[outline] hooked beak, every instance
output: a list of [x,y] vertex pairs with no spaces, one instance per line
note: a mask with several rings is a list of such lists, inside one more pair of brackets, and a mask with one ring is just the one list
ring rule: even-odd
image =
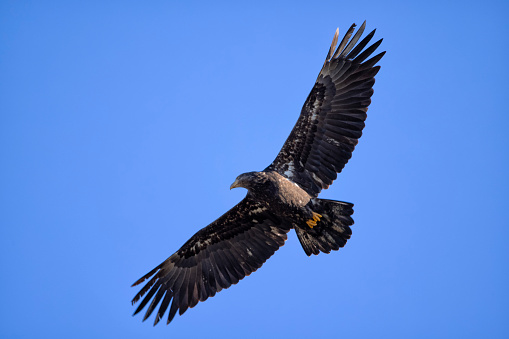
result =
[[237,179],[231,184],[230,189],[230,190],[234,188],[240,187],[239,184],[239,183]]

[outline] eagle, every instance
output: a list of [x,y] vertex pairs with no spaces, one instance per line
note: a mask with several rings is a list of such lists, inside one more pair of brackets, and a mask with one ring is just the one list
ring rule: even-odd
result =
[[356,24],[350,27],[337,47],[339,30],[337,29],[323,66],[313,87],[304,104],[297,122],[274,161],[261,172],[250,172],[239,175],[229,188],[242,187],[248,189],[245,198],[219,218],[193,235],[182,247],[159,265],[131,285],[136,286],[149,279],[132,300],[133,305],[142,299],[135,311],[134,316],[149,304],[144,316],[144,321],[157,309],[154,326],[161,320],[168,308],[167,325],[173,320],[177,312],[181,315],[188,309],[229,287],[254,272],[285,243],[289,230],[294,229],[305,253],[309,256],[336,250],[344,246],[351,235],[353,204],[346,202],[322,199],[318,198],[319,193],[331,185],[348,161],[362,133],[373,93],[374,78],[381,67],[376,65],[384,55],[385,51],[371,57],[381,43],[383,38],[365,48],[374,36],[375,29],[359,42],[365,28],[365,21],[354,34]]

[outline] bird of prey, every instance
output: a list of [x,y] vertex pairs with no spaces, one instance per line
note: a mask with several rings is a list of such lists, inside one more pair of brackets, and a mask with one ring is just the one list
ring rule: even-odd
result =
[[154,325],[158,323],[168,309],[167,324],[171,322],[178,311],[180,316],[189,308],[238,282],[255,271],[283,245],[290,230],[294,229],[306,254],[329,253],[344,246],[351,235],[353,204],[344,202],[317,198],[321,190],[329,187],[350,158],[365,125],[366,114],[373,93],[374,77],[381,67],[376,65],[386,52],[371,56],[381,43],[381,39],[365,49],[376,31],[370,33],[358,43],[365,28],[365,21],[353,36],[356,24],[351,26],[337,48],[339,29],[337,29],[323,66],[313,87],[304,104],[296,124],[275,160],[261,172],[250,172],[239,175],[229,188],[242,187],[247,189],[246,197],[226,213],[191,237],[179,250],[133,284],[138,285],[150,278],[132,300],[133,305],[143,298],[133,314],[138,313],[149,304],[143,320],[147,319],[159,305],[155,318]]

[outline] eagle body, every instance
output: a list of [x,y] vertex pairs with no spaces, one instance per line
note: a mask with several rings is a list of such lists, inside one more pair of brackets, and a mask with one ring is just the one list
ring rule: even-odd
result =
[[[251,199],[262,202],[265,202],[268,210],[295,225],[306,222],[312,215],[312,211],[310,207],[312,197],[307,192],[291,181],[282,175],[274,171],[263,171],[261,172],[249,172],[240,175],[232,185],[231,188],[238,187],[243,187],[248,189],[248,195]],[[305,220],[301,219],[308,218]]]
[[134,313],[138,313],[148,305],[143,321],[157,309],[154,325],[158,323],[168,309],[167,324],[172,321],[177,312],[181,315],[188,309],[236,283],[256,270],[285,243],[289,230],[294,229],[306,255],[328,253],[344,246],[351,235],[353,204],[339,201],[318,198],[319,193],[333,182],[349,160],[362,132],[373,93],[374,77],[381,67],[376,65],[386,52],[371,56],[381,43],[382,39],[366,47],[374,35],[373,31],[360,40],[365,27],[365,21],[354,35],[355,24],[351,26],[338,46],[339,29],[335,34],[323,66],[311,91],[304,104],[299,117],[287,140],[273,162],[261,172],[250,172],[239,175],[230,188],[241,187],[248,189],[246,197],[222,216],[196,233],[178,250],[159,265],[135,282],[133,286],[148,280],[132,300],[133,305],[141,300]]

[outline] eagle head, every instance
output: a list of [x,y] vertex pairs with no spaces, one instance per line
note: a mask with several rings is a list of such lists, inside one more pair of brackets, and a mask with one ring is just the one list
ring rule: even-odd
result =
[[261,172],[248,172],[242,174],[237,177],[230,187],[230,189],[232,189],[238,187],[242,187],[247,189],[250,190],[256,187],[257,186],[264,184],[267,180],[266,176]]

